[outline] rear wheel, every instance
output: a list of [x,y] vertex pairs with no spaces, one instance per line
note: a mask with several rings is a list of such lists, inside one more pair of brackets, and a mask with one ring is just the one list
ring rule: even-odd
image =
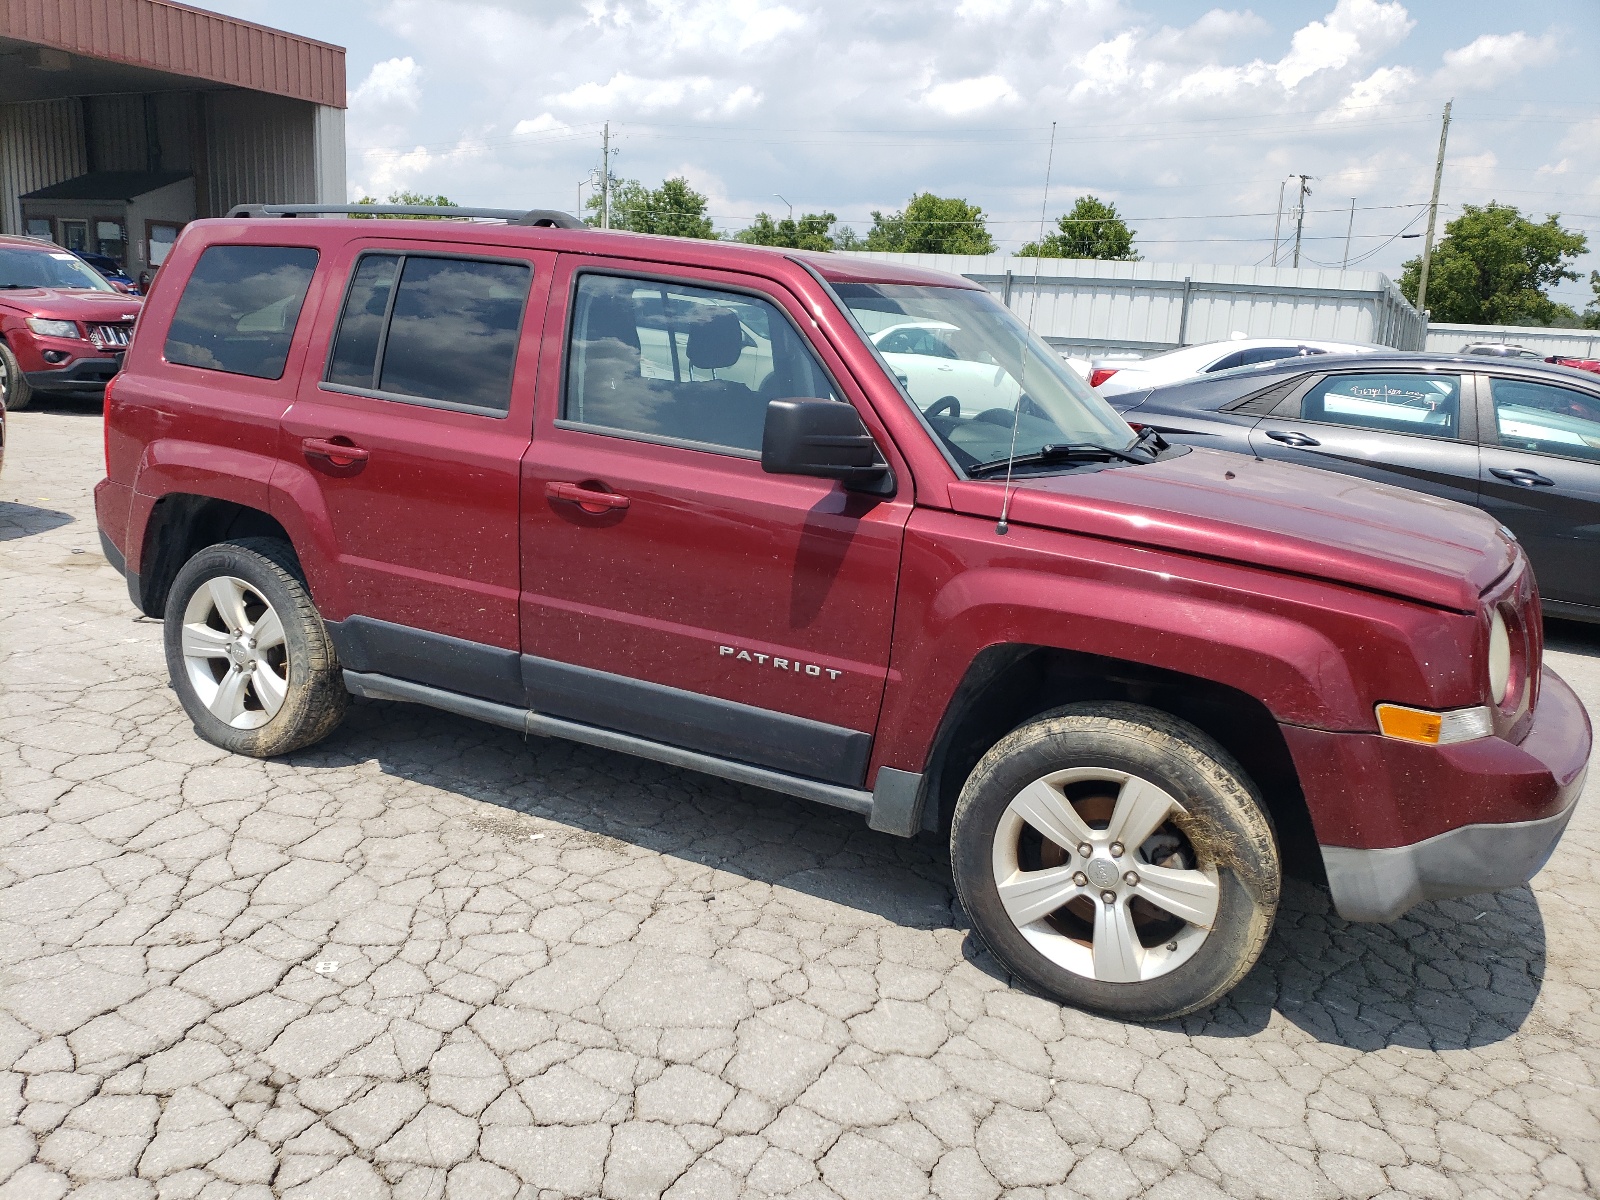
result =
[[1078,704],[1047,713],[1012,732],[979,761],[958,800],[952,830],[952,862],[957,890],[980,938],[1009,969],[1033,988],[1068,1004],[1124,1019],[1157,1020],[1178,1016],[1217,1001],[1246,975],[1261,954],[1275,915],[1282,872],[1273,831],[1254,787],[1230,755],[1198,729],[1157,711],[1129,704]]
[[28,406],[32,399],[33,389],[26,379],[14,354],[4,342],[0,342],[0,399],[8,411],[20,411]]
[[349,699],[333,644],[300,576],[292,550],[283,541],[262,538],[215,545],[203,550],[182,567],[170,591],[165,612],[165,649],[174,689],[202,737],[232,752],[263,758],[283,754],[322,740],[342,721]]

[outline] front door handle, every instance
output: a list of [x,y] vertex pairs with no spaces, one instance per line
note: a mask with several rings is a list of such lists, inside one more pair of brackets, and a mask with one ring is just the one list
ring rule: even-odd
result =
[[307,438],[302,440],[302,449],[305,456],[326,459],[335,466],[346,467],[367,461],[370,456],[369,451],[341,438],[331,439]]
[[1500,479],[1530,487],[1539,486],[1554,486],[1554,481],[1530,468],[1501,469],[1495,468],[1490,468],[1491,474]]
[[1266,437],[1295,448],[1320,446],[1320,441],[1305,434],[1294,431],[1266,431]]
[[551,482],[546,484],[545,493],[549,499],[576,503],[583,511],[594,514],[629,508],[630,498],[620,494],[588,489],[574,483],[562,482]]

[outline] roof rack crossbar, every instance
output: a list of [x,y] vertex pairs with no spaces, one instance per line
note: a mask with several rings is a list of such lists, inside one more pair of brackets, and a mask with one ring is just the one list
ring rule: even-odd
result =
[[229,210],[228,217],[289,217],[335,215],[370,216],[397,216],[496,219],[519,225],[577,229],[590,228],[582,220],[568,213],[552,209],[499,209],[417,205],[372,205],[272,204],[240,204]]

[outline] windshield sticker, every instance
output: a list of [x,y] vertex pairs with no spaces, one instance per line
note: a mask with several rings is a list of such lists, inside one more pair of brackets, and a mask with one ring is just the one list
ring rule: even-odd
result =
[[63,261],[75,263],[79,261],[76,256],[65,252],[49,252],[50,257]]

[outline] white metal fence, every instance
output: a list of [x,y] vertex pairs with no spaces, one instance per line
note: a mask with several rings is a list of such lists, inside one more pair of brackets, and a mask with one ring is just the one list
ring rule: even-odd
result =
[[1026,319],[1033,305],[1033,328],[1059,350],[1158,352],[1184,345],[1227,339],[1236,332],[1252,337],[1293,337],[1383,344],[1399,349],[1423,348],[1424,320],[1387,277],[1378,272],[1329,269],[1018,258],[1014,257],[868,253],[856,252],[862,257],[915,265],[960,274],[988,288]]
[[1532,327],[1497,326],[1430,323],[1427,330],[1426,350],[1453,354],[1472,342],[1507,342],[1523,346],[1543,356],[1562,355],[1594,359],[1600,356],[1600,330],[1585,330]]

